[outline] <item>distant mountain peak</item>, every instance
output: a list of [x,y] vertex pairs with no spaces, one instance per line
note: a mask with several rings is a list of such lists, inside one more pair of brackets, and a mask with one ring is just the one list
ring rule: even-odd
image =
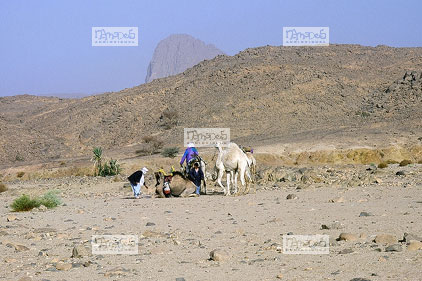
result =
[[211,44],[207,44],[200,40],[193,37],[193,36],[186,34],[172,34],[158,43],[153,55],[152,59],[148,67],[147,74],[145,81],[147,83],[155,79],[178,74],[206,59],[211,59],[220,54],[224,54],[225,53]]

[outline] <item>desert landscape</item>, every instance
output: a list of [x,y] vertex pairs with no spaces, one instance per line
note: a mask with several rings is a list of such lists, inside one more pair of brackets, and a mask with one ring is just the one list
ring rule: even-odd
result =
[[[0,280],[311,280],[422,280],[422,106],[422,48],[367,47],[356,45],[332,45],[318,48],[269,46],[247,49],[234,56],[221,55],[200,63],[182,73],[125,90],[77,99],[27,96],[0,97],[0,180],[2,184],[0,238],[2,256]],[[250,194],[224,196],[221,188],[208,177],[208,193],[197,198],[156,198],[153,173],[162,167],[177,166],[183,151],[183,131],[185,127],[230,128],[232,142],[253,147],[258,166]],[[283,235],[329,235],[329,254],[311,255],[288,255],[283,252]],[[136,235],[139,239],[136,255],[100,255],[92,253],[92,235]],[[25,194],[33,198],[41,196],[54,190],[62,202],[55,208],[37,207],[25,212],[13,212],[13,200]],[[121,167],[120,175],[96,177],[91,159],[93,147],[102,147],[106,158],[116,159]],[[141,199],[135,199],[126,177],[144,166],[150,170]],[[216,148],[198,148],[210,175],[214,171]],[[162,152],[175,147],[179,149],[174,159]],[[193,111],[184,106],[187,99],[193,103]]]
[[422,1],[413,0],[401,1],[314,1],[234,1],[44,0],[40,1],[0,1],[0,152],[0,280],[15,281],[115,280],[212,281],[280,280],[297,281],[331,280],[344,281],[422,281],[422,34],[419,26]]

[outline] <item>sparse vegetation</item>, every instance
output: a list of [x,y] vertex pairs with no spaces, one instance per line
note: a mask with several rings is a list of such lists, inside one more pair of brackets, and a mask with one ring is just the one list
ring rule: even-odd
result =
[[136,153],[137,154],[141,156],[150,155],[159,153],[159,150],[163,147],[164,143],[155,136],[149,135],[150,136],[145,136],[142,138],[145,144],[139,149],[135,151]]
[[422,159],[418,161],[418,164],[422,164]]
[[50,209],[58,206],[61,204],[61,200],[58,196],[59,191],[55,190],[51,190],[46,193],[41,197],[38,199],[37,200],[39,201],[40,205],[44,205],[46,207]]
[[405,160],[407,159],[403,160],[399,163],[399,166],[406,166],[410,164],[411,164],[413,163],[409,160]]
[[177,147],[167,147],[169,148],[165,148],[162,152],[161,155],[165,157],[174,158],[179,152],[179,148]]
[[19,161],[20,162],[24,161],[24,157],[20,154],[18,153],[15,157],[15,161]]
[[388,167],[388,163],[384,162],[382,162],[378,164],[378,168],[383,169]]
[[16,176],[19,178],[22,178],[25,174],[25,172],[21,171],[19,172],[18,172]]
[[119,164],[118,165],[117,160],[111,159],[110,160],[101,166],[98,172],[98,175],[101,176],[105,177],[106,176],[114,176],[120,174],[121,170],[121,168]]
[[163,111],[162,115],[160,118],[162,122],[162,126],[167,130],[172,128],[176,126],[178,123],[179,115],[177,111],[173,109],[165,109],[167,110]]
[[399,162],[395,160],[390,159],[385,162],[388,164],[398,164]]
[[111,176],[118,175],[121,171],[120,165],[117,162],[117,160],[111,159],[103,165],[102,151],[102,147],[94,147],[93,152],[93,156],[92,161],[94,161],[95,171],[95,175],[98,176]]
[[40,202],[34,199],[31,199],[27,194],[26,196],[25,194],[20,197],[14,200],[11,206],[13,211],[17,212],[28,211],[32,209],[40,206]]
[[52,208],[56,207],[61,204],[61,201],[57,194],[58,194],[58,191],[49,191],[39,198],[31,199],[28,195],[24,194],[18,198],[14,200],[11,206],[12,210],[16,212],[29,211],[33,209],[33,208],[37,208],[43,205],[48,208]]
[[362,116],[360,117],[366,118],[370,116],[370,113],[365,111],[358,111],[357,110],[356,115]]
[[157,139],[156,138],[156,137],[152,135],[146,135],[148,136],[143,136],[142,139],[144,143],[149,143]]
[[96,175],[99,175],[102,165],[102,148],[100,147],[94,147],[93,150],[93,154],[94,154],[91,160],[94,162],[95,172]]
[[4,192],[8,190],[8,188],[5,184],[0,182],[0,193]]

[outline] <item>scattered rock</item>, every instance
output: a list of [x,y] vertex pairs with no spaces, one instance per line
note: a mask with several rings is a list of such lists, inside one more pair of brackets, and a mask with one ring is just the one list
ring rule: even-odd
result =
[[328,229],[326,230],[331,229],[340,229],[344,228],[344,225],[341,223],[337,221],[334,222],[330,224],[323,224],[321,225],[321,229]]
[[48,209],[46,206],[42,205],[39,207],[38,206],[38,211],[43,212],[47,211]]
[[345,248],[347,249],[344,249],[340,251],[339,250],[339,254],[347,254],[355,252],[352,250],[354,249],[349,248]]
[[421,237],[417,235],[408,233],[404,233],[403,238],[403,239],[399,241],[402,242],[410,242],[411,240],[420,241],[422,242],[422,237]]
[[17,244],[8,243],[5,245],[12,248],[12,246],[15,250],[15,252],[17,252],[28,251],[29,249],[29,248],[23,245]]
[[283,278],[283,274],[279,274],[275,277],[278,279],[282,279]]
[[370,279],[362,278],[354,278],[349,281],[372,281]]
[[388,252],[401,252],[402,250],[402,246],[399,244],[395,244],[391,245],[387,247],[386,247],[385,251]]
[[184,277],[179,277],[175,279],[177,280],[175,281],[186,281]]
[[34,279],[30,278],[32,277],[26,276],[21,278],[17,281],[31,281]]
[[88,249],[84,247],[86,246],[80,245],[76,246],[72,249],[72,258],[76,258],[85,257],[89,255]]
[[373,214],[369,212],[361,212],[359,215],[359,217],[364,217],[373,216]]
[[210,259],[216,261],[223,261],[228,259],[228,253],[222,250],[216,249],[210,252]]
[[294,199],[298,199],[298,196],[294,194],[288,194],[286,198],[288,200]]
[[422,250],[422,242],[418,241],[412,241],[408,244],[407,249],[407,250],[412,251]]
[[72,268],[72,264],[70,263],[66,263],[60,262],[56,264],[56,268],[57,270],[66,271],[71,269]]
[[338,241],[354,241],[358,240],[358,239],[357,235],[349,233],[341,233],[339,236]]
[[146,226],[155,226],[156,224],[152,222],[148,222],[147,221]]
[[398,240],[394,235],[386,234],[380,234],[375,237],[374,242],[378,244],[385,244],[390,245],[394,244],[398,242]]
[[17,220],[17,216],[13,215],[8,215],[7,217],[7,221],[10,222]]
[[158,237],[156,238],[160,237],[163,238],[167,236],[163,233],[155,231],[149,230],[147,230],[143,232],[142,236],[147,238]]
[[399,176],[405,176],[405,171],[401,171],[403,170],[396,172],[396,175]]
[[125,269],[121,267],[117,267],[107,271],[104,275],[105,277],[120,276],[126,276],[129,271],[128,269]]
[[338,198],[331,199],[330,198],[329,203],[344,203],[345,201],[343,197],[336,197]]
[[33,229],[35,230],[32,232],[37,233],[56,233],[57,231],[56,229],[48,227],[44,227],[42,228]]

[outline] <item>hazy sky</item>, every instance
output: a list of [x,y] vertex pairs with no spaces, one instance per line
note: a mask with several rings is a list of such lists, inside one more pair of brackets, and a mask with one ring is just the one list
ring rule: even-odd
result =
[[[0,0],[0,96],[22,94],[97,93],[109,91],[116,91],[144,83],[147,67],[157,43],[169,35],[176,33],[187,33],[208,43],[212,43],[229,55],[233,55],[246,48],[267,45],[282,45],[282,26],[328,26],[330,30],[330,43],[351,43],[374,46],[381,44],[400,47],[405,46],[422,46],[422,33],[421,24],[422,0],[376,0],[336,0],[326,1],[311,0],[307,1],[269,0],[244,1],[216,0],[204,1],[198,0],[186,1],[84,0],[26,0]],[[139,47],[91,47],[91,30],[92,26],[137,26],[139,30]]]

